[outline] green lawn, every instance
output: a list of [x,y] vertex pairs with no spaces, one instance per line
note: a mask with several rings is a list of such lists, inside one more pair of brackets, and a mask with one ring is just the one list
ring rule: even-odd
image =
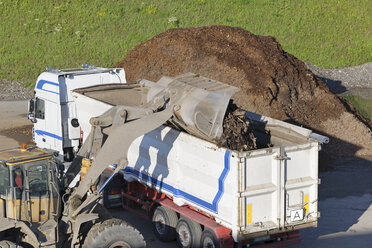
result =
[[345,99],[351,103],[363,116],[371,120],[372,120],[372,100],[370,100],[363,98],[359,96],[344,96],[344,100]]
[[361,64],[372,60],[372,39],[371,35],[372,19],[372,5],[370,0],[321,0],[317,1],[309,0],[218,0],[182,0],[144,1],[128,0],[120,1],[108,0],[104,1],[90,0],[76,1],[18,0],[0,0],[0,78],[21,81],[31,85],[36,79],[37,75],[47,67],[60,68],[79,67],[83,62],[99,66],[112,66],[115,62],[120,61],[131,48],[157,34],[170,28],[181,27],[194,27],[218,24],[242,27],[256,34],[275,36],[285,50],[301,59],[321,67],[334,68]]

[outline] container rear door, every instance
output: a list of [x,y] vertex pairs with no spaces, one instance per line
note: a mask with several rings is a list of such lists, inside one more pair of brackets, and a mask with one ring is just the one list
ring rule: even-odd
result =
[[318,190],[318,142],[313,142],[307,144],[294,146],[285,148],[285,195],[286,202],[285,203],[286,210],[285,221],[285,226],[294,226],[300,224],[308,223],[311,226],[316,226],[316,222],[318,214],[317,210]]
[[244,233],[252,233],[273,229],[279,227],[284,210],[283,175],[284,171],[281,165],[281,161],[276,159],[280,154],[280,148],[274,148],[270,150],[260,150],[254,151],[244,159],[243,158],[244,163],[241,163],[240,170],[242,184],[241,185],[241,210],[240,214],[241,228]]
[[254,151],[248,156],[243,159],[240,168],[241,178],[240,193],[241,191],[240,221],[242,234],[249,234],[266,230],[278,230],[288,226],[293,226],[310,222],[314,224],[317,217],[318,153],[318,144],[315,142],[302,145],[297,145],[289,147],[275,148],[268,150]]

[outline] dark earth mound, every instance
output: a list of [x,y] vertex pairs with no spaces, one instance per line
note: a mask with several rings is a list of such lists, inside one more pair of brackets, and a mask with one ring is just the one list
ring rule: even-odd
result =
[[323,156],[330,158],[346,157],[355,155],[362,156],[372,155],[372,134],[370,124],[357,113],[341,99],[330,91],[322,81],[316,78],[303,62],[284,51],[279,43],[273,37],[259,36],[240,28],[221,26],[210,26],[210,27],[179,29],[172,29],[158,35],[132,49],[123,60],[115,66],[125,68],[128,82],[144,78],[155,82],[165,75],[170,76],[191,72],[239,87],[241,90],[233,96],[233,100],[239,107],[254,112],[307,127],[315,131],[330,136],[331,143],[325,146]]

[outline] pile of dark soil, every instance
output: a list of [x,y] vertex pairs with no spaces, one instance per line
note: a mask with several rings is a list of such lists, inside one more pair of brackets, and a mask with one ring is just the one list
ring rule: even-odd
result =
[[119,62],[116,66],[125,68],[128,81],[135,81],[142,78],[154,81],[159,80],[163,75],[174,76],[189,72],[197,73],[206,77],[239,87],[240,91],[233,96],[233,100],[239,107],[254,112],[307,127],[315,131],[329,136],[331,140],[330,144],[324,146],[325,156],[331,158],[358,155],[372,155],[372,134],[370,124],[357,113],[341,99],[329,91],[325,84],[314,76],[304,63],[282,49],[279,43],[272,37],[258,36],[240,28],[221,26],[212,26],[210,27],[179,29],[172,29],[157,35],[151,39],[139,45],[129,52],[123,61]]

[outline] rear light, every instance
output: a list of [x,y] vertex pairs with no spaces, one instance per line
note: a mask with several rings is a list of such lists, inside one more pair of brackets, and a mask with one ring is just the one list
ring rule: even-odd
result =
[[112,195],[121,194],[121,191],[119,190],[111,190],[107,192],[109,193],[107,194]]

